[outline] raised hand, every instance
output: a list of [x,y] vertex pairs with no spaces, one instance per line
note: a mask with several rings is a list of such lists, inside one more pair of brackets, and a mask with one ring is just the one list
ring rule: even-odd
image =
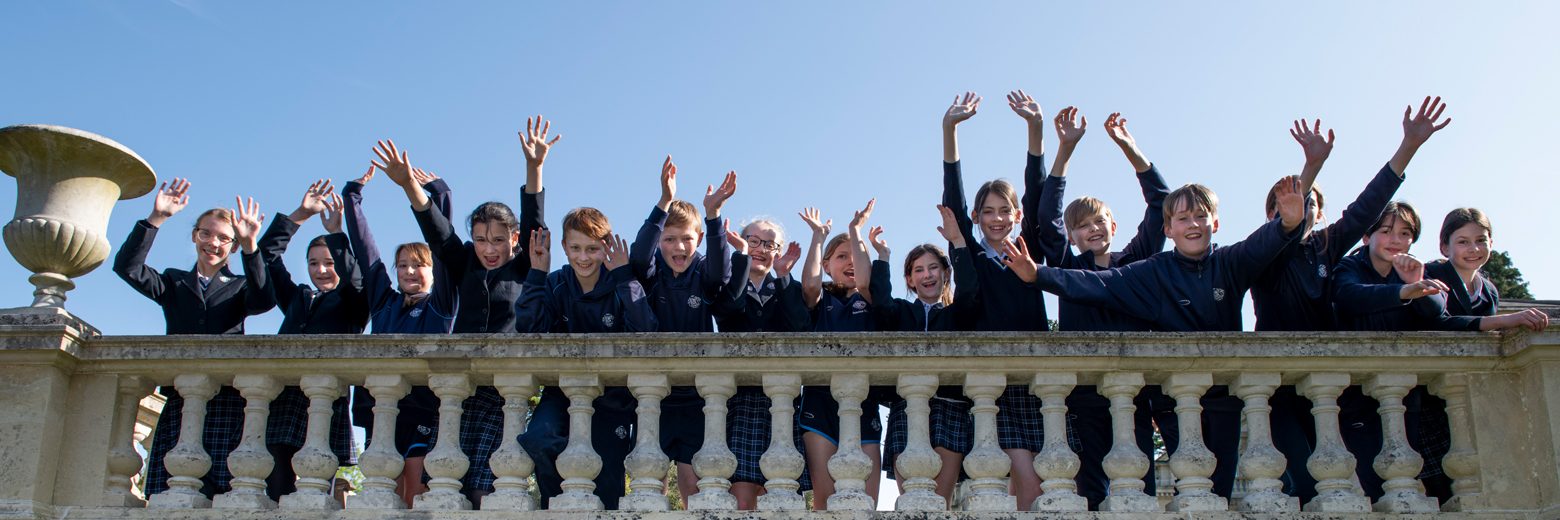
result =
[[955,213],[949,208],[940,204],[936,206],[941,216],[941,223],[937,228],[938,232],[951,244],[954,249],[966,247],[966,244],[963,233],[959,229]]
[[532,269],[546,272],[550,270],[550,231],[545,228],[539,228],[532,231],[529,241],[529,246],[527,250],[530,256],[530,264]]
[[822,220],[821,214],[818,209],[809,207],[804,209],[799,215],[812,230],[814,238],[827,237],[832,229],[832,219],[825,221]]
[[1300,180],[1292,178],[1286,178],[1278,182],[1276,192],[1277,212],[1281,219],[1285,231],[1292,231],[1302,224],[1306,215],[1305,206],[1305,198],[1298,184]]
[[802,251],[800,245],[795,242],[790,242],[782,247],[776,249],[784,249],[784,254],[777,258],[773,264],[773,268],[776,273],[777,277],[784,278],[789,276],[792,269],[802,256]]
[[1407,284],[1412,284],[1417,283],[1424,279],[1424,264],[1414,256],[1404,253],[1400,253],[1393,258],[1393,267],[1397,272],[1400,278]]
[[1308,127],[1304,119],[1294,121],[1293,127],[1290,131],[1291,135],[1302,148],[1307,164],[1320,164],[1328,158],[1332,150],[1335,137],[1333,130],[1329,128],[1324,138],[1322,134],[1319,119],[1314,121],[1314,126]]
[[519,133],[523,151],[528,166],[541,167],[552,145],[556,144],[561,138],[561,134],[555,135],[548,141],[548,134],[550,130],[550,121],[544,120],[540,114],[533,118],[527,118],[526,131]]
[[605,247],[605,253],[607,257],[605,262],[606,268],[610,271],[627,265],[629,248],[627,242],[619,235],[612,235],[603,240]]
[[960,96],[956,96],[953,103],[946,112],[943,119],[943,125],[946,127],[952,127],[974,116],[977,112],[981,97],[973,92],[967,92]]
[[326,209],[321,215],[322,224],[328,233],[338,233],[342,232],[343,215],[343,201],[338,193],[332,192],[329,197],[325,202]]
[[665,211],[674,199],[676,192],[676,186],[677,167],[669,154],[663,163],[661,170],[660,180],[661,186],[661,197],[658,203],[658,207]]
[[1012,239],[1004,239],[1001,250],[1005,256],[1002,260],[1005,265],[1014,272],[1016,276],[1026,283],[1034,283],[1037,278],[1038,265],[1031,256],[1022,237],[1018,237],[1016,244]]
[[189,200],[187,192],[190,186],[189,181],[183,178],[176,178],[169,182],[164,183],[153,198],[153,208],[146,220],[154,227],[159,227],[168,219],[186,207]]
[[1406,107],[1402,123],[1404,131],[1404,141],[1421,144],[1428,140],[1434,133],[1446,127],[1451,122],[1451,118],[1446,119],[1438,124],[1436,123],[1446,108],[1439,96],[1433,98],[1426,96],[1418,112],[1411,117],[1412,105]]
[[423,186],[441,178],[435,174],[413,166],[412,171],[412,177],[416,185]]
[[412,176],[412,168],[407,152],[399,149],[392,140],[377,141],[374,153],[378,156],[378,160],[373,162],[374,166],[385,172],[388,177],[399,186],[403,187],[414,186]]
[[849,225],[852,232],[859,232],[862,227],[870,217],[875,205],[875,198],[869,200],[866,206],[861,210],[855,212]]
[[874,249],[878,255],[879,259],[885,261],[889,259],[891,255],[891,251],[886,241],[882,239],[882,235],[885,229],[881,226],[874,226],[869,231],[868,238]]
[[289,217],[294,223],[301,224],[311,217],[327,210],[327,203],[330,195],[334,193],[334,187],[330,179],[320,179],[311,184],[306,190],[298,207]]
[[1438,294],[1443,294],[1449,292],[1449,288],[1443,283],[1435,279],[1423,279],[1416,282],[1403,285],[1400,291],[1400,300],[1410,300],[1426,296]]
[[1007,99],[1009,107],[1020,117],[1030,124],[1035,125],[1044,125],[1044,120],[1043,112],[1039,104],[1032,99],[1028,94],[1021,90],[1017,90],[1008,92]]
[[737,189],[737,174],[733,171],[729,171],[718,188],[714,186],[708,186],[703,201],[705,212],[705,217],[710,219],[718,218],[725,202],[734,195]]
[[1135,146],[1135,140],[1127,128],[1127,120],[1118,112],[1109,115],[1104,125],[1107,135],[1120,146]]
[[1061,146],[1068,147],[1075,147],[1086,131],[1087,125],[1087,118],[1079,115],[1077,107],[1069,106],[1060,111],[1054,118],[1054,124]]
[[363,175],[353,181],[366,186],[367,183],[374,177],[377,164],[371,164]]
[[749,253],[749,245],[746,239],[742,237],[739,233],[730,230],[730,222],[726,221],[724,227],[724,233],[727,243],[736,251],[745,255]]
[[233,226],[236,239],[246,253],[253,253],[257,248],[257,238],[261,230],[264,216],[260,211],[258,203],[251,197],[246,204],[242,197],[235,197],[237,208],[231,210],[234,219]]

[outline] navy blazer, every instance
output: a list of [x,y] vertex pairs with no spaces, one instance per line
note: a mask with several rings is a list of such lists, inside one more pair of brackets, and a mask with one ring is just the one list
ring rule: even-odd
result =
[[369,312],[366,295],[363,290],[363,279],[351,250],[348,237],[343,233],[332,233],[324,236],[325,244],[335,263],[335,270],[340,279],[336,287],[329,291],[319,291],[311,283],[299,284],[294,282],[282,257],[300,226],[279,212],[258,242],[260,254],[267,266],[276,301],[281,305],[285,317],[277,334],[360,334],[368,324]]
[[124,244],[114,258],[113,271],[140,293],[158,303],[163,310],[167,334],[243,334],[245,317],[265,313],[276,306],[266,267],[259,253],[240,253],[246,276],[235,275],[225,264],[211,280],[203,293],[196,272],[170,268],[159,272],[144,263],[159,230],[144,219],[136,222]]

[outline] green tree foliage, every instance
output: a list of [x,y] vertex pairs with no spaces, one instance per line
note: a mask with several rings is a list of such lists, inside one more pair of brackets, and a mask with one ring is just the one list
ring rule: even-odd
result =
[[1502,251],[1493,251],[1490,258],[1481,271],[1495,286],[1501,298],[1520,299],[1534,299],[1533,295],[1528,288],[1528,283],[1524,281],[1521,272],[1513,263],[1509,255]]

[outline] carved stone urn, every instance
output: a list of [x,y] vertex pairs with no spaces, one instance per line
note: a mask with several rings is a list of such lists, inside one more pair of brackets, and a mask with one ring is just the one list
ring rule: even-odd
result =
[[32,307],[61,307],[68,291],[76,287],[72,279],[92,271],[107,258],[111,246],[105,235],[112,208],[116,200],[135,198],[152,191],[157,177],[148,164],[130,149],[108,138],[76,129],[47,125],[20,125],[0,128],[0,170],[16,178],[18,186],[15,218],[4,226],[4,242],[15,259],[34,274],[28,280],[36,287]]

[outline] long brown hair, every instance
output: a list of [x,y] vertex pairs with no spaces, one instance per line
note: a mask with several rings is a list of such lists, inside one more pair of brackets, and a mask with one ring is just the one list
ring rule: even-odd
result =
[[[953,301],[953,292],[951,286],[951,262],[947,254],[938,246],[928,243],[923,243],[912,248],[905,258],[902,271],[908,286],[915,262],[922,257],[929,254],[934,255],[943,269],[943,285],[938,300],[945,306],[951,305]],[[913,297],[917,297],[917,293],[910,287],[910,293]]]

